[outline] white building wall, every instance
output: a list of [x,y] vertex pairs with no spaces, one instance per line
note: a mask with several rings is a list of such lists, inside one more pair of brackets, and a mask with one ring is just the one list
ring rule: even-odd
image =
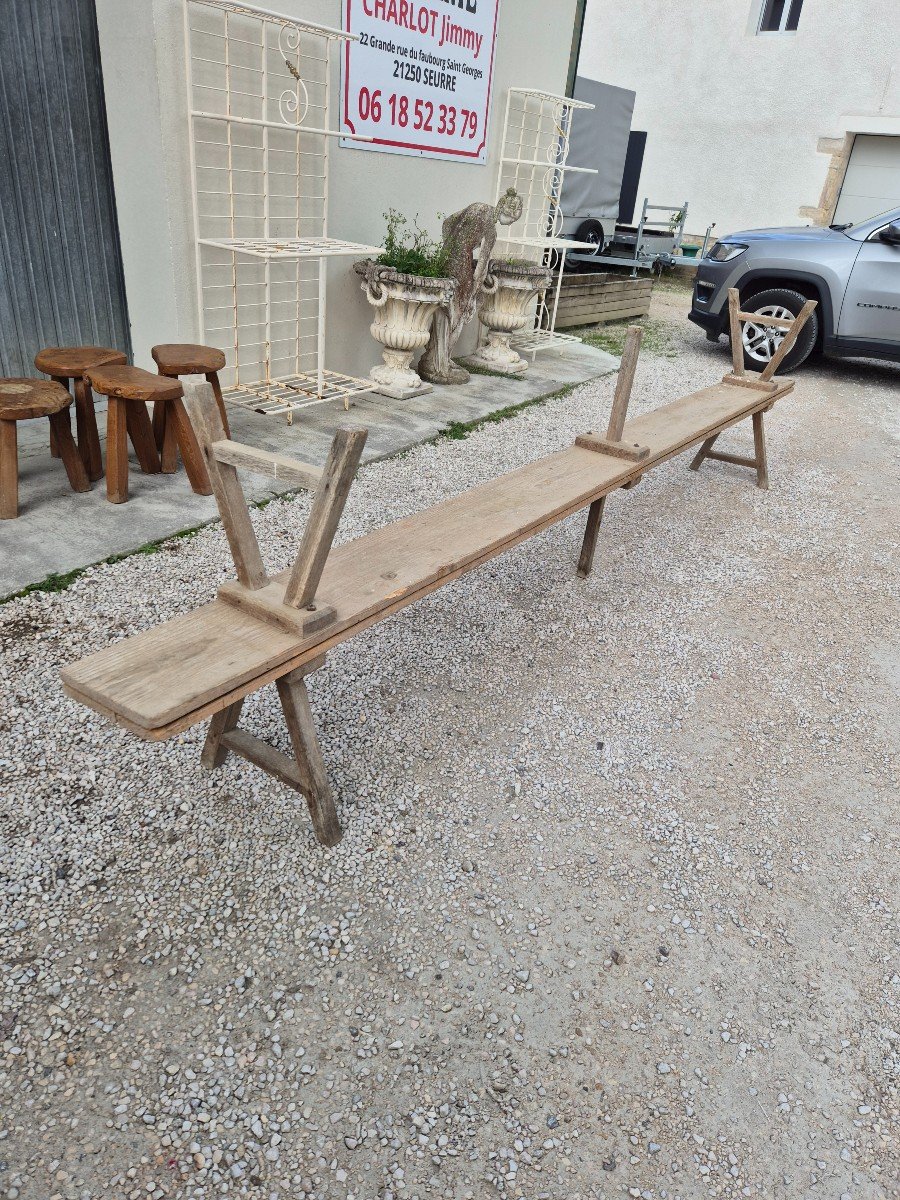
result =
[[796,34],[756,34],[762,0],[628,0],[587,0],[587,12],[578,73],[637,91],[632,128],[648,131],[647,147],[638,195],[659,204],[689,202],[688,233],[699,235],[714,220],[719,233],[750,227],[802,223],[800,207],[817,207],[831,159],[817,150],[818,139],[840,137],[848,131],[900,134],[900,35],[897,0],[855,0],[849,5],[826,0],[805,0]]
[[[193,341],[199,338],[189,154],[182,0],[96,0],[115,189],[135,363],[154,370],[148,349],[157,342]],[[332,142],[329,227],[332,235],[380,245],[384,229],[383,213],[393,205],[437,235],[444,215],[475,201],[493,201],[506,90],[511,86],[534,87],[561,93],[565,90],[577,0],[501,0],[487,164],[480,165],[353,150]],[[364,376],[381,353],[367,331],[372,315],[348,260],[338,260],[330,266],[328,308],[328,360],[340,369]],[[333,26],[341,26],[341,0],[260,0],[260,6]],[[333,125],[337,122],[338,72],[335,68]]]

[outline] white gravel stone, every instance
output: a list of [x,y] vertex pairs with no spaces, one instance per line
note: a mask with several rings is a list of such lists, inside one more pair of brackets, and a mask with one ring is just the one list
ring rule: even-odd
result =
[[[435,1197],[599,1200],[606,1197],[889,1195],[897,1185],[898,1079],[896,953],[898,589],[895,367],[841,364],[804,371],[794,396],[769,414],[771,491],[757,491],[748,472],[710,462],[696,475],[678,458],[608,502],[593,576],[582,582],[573,573],[584,517],[573,518],[335,650],[309,686],[346,837],[330,852],[315,844],[302,799],[235,757],[213,774],[200,769],[201,728],[162,744],[143,743],[62,696],[57,672],[65,663],[211,598],[232,569],[219,527],[86,574],[63,594],[31,594],[0,609],[0,1196],[27,1199],[431,1200]],[[606,418],[614,381],[604,379],[459,441],[446,440],[362,470],[338,536],[346,540],[560,447]],[[645,355],[637,373],[635,413],[720,378],[728,359],[678,319],[673,357]],[[274,568],[290,562],[310,501],[303,495],[253,512],[264,553]],[[246,726],[289,750],[272,688],[245,705]],[[747,454],[749,430],[733,429],[722,442]]]

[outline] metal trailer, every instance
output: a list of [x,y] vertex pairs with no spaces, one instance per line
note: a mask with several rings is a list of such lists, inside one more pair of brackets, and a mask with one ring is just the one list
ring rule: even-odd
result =
[[594,108],[572,111],[568,160],[570,170],[563,182],[560,203],[562,215],[562,236],[595,245],[598,253],[609,240],[619,219],[622,182],[628,148],[635,92],[579,76],[574,91],[575,99]]
[[[684,232],[688,210],[688,202],[678,205],[652,205],[646,197],[643,203],[640,220],[637,226],[617,225],[609,243],[609,251],[592,255],[573,253],[569,255],[570,262],[582,264],[587,263],[595,267],[622,266],[631,268],[631,276],[636,278],[638,270],[652,270],[658,267],[694,265],[706,254],[714,223],[707,228],[702,248],[697,256],[685,255],[682,251]],[[648,213],[669,213],[665,228],[661,228],[649,218]]]

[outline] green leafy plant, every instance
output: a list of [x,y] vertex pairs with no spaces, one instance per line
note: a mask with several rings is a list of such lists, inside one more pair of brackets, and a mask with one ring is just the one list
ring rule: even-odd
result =
[[376,261],[381,265],[387,266],[403,273],[432,278],[446,277],[450,255],[450,247],[439,241],[432,240],[426,231],[420,228],[415,218],[411,224],[404,215],[392,207],[384,214],[387,225],[383,251]]

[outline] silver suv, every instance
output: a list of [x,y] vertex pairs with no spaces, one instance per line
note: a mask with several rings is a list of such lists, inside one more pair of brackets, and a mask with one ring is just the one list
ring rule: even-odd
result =
[[[818,305],[785,362],[786,369],[797,368],[817,348],[827,355],[879,358],[900,361],[900,207],[859,223],[839,226],[771,228],[735,233],[716,242],[697,270],[689,319],[706,330],[708,339],[715,341],[728,329],[728,289],[739,289],[742,310],[789,319],[799,312],[807,298],[818,300]],[[766,364],[785,334],[774,327],[745,323],[743,334],[745,366],[758,371]]]

